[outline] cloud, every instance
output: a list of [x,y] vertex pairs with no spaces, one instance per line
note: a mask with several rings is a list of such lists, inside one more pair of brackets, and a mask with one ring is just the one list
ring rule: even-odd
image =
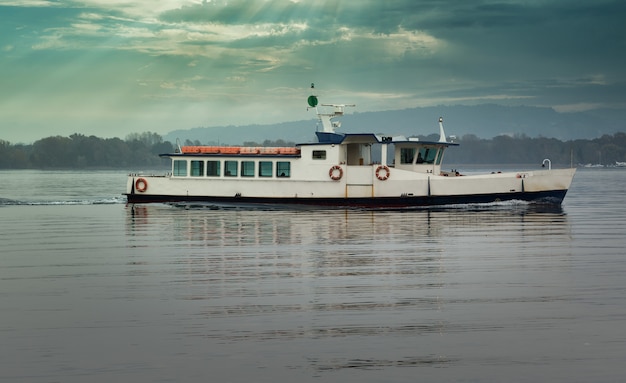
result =
[[60,5],[57,1],[52,0],[6,0],[2,2],[2,6],[9,7],[13,6],[16,7],[51,7]]
[[[443,104],[491,102],[553,106],[568,110],[583,107],[619,106],[626,103],[626,45],[621,26],[626,16],[626,3],[616,0],[600,0],[589,3],[568,2],[560,0],[534,1],[517,0],[497,1],[334,0],[318,1],[264,0],[165,0],[161,1],[97,0],[65,1],[11,0],[0,4],[0,46],[4,54],[0,66],[7,80],[0,95],[0,109],[12,108],[12,116],[40,127],[57,120],[56,126],[80,126],[62,118],[79,114],[104,119],[114,112],[138,122],[149,113],[186,109],[189,114],[179,124],[221,124],[230,121],[266,122],[293,119],[293,110],[300,107],[308,92],[308,84],[315,82],[324,96],[339,102],[357,102],[360,111]],[[160,129],[177,129],[185,126],[167,126],[156,121]],[[29,113],[34,103],[42,103],[36,114]],[[260,111],[255,116],[241,111]]]

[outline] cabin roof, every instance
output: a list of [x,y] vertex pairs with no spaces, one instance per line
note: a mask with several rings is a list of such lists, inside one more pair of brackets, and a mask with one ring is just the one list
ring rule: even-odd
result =
[[226,155],[267,156],[296,157],[300,157],[300,151],[299,147],[306,146],[320,146],[336,144],[349,144],[353,143],[360,144],[399,144],[403,146],[437,146],[441,147],[458,146],[459,143],[434,141],[423,141],[416,138],[407,138],[404,136],[386,136],[369,133],[325,133],[317,132],[319,142],[301,143],[296,145],[296,147],[255,147],[233,146],[209,146],[205,145],[195,146],[185,146],[181,147],[181,152],[160,154],[159,156],[166,157],[177,156],[222,156]]

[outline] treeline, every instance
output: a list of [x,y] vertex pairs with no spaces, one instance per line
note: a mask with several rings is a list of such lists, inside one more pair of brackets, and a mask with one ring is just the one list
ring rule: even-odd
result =
[[[22,144],[13,144],[0,139],[0,169],[78,169],[93,168],[136,169],[169,167],[169,160],[160,158],[158,154],[174,152],[176,146],[155,133],[145,132],[129,134],[124,140],[117,138],[106,139],[78,134],[74,134],[68,137],[56,136],[45,138],[28,145]],[[451,164],[517,164],[538,163],[547,157],[556,165],[599,163],[607,165],[626,161],[626,132],[612,135],[607,135],[591,140],[576,140],[564,142],[556,139],[543,137],[531,138],[523,135],[513,136],[499,136],[492,139],[481,139],[474,135],[465,135],[455,140],[460,146],[447,151],[445,162]],[[246,146],[292,146],[296,143],[280,140],[275,141],[267,140],[261,143],[247,141],[242,144]],[[187,140],[182,145],[201,145],[206,143]],[[419,137],[424,140],[438,140],[438,136]]]
[[169,165],[168,159],[161,159],[158,154],[171,152],[174,148],[173,144],[164,140],[161,136],[155,133],[146,132],[131,134],[124,140],[117,138],[110,138],[106,139],[78,134],[74,134],[68,137],[56,136],[48,137],[37,141],[30,145],[19,144],[13,145],[6,141],[0,140],[0,169],[58,169],[111,168],[160,167]]
[[617,161],[626,161],[626,133],[619,132],[613,135],[603,135],[602,137],[590,140],[581,139],[563,142],[557,139],[541,137],[531,138],[524,135],[510,136],[498,136],[491,139],[481,139],[473,135],[465,135],[456,141],[461,145],[446,152],[445,163],[466,164],[520,164],[539,163],[546,157],[554,164],[564,165],[593,164],[613,165]]
[[[165,168],[170,166],[170,159],[158,157],[159,154],[174,152],[176,146],[155,132],[131,133],[123,140],[119,138],[101,138],[94,136],[87,136],[80,134],[73,134],[68,137],[52,136],[37,141],[30,145],[20,144],[14,145],[7,141],[0,140],[0,169],[85,169],[89,168],[110,169]],[[295,143],[282,140],[266,140],[262,143],[250,142],[245,142],[244,145],[253,146],[294,146]],[[208,144],[195,140],[187,140],[180,145],[199,145]]]

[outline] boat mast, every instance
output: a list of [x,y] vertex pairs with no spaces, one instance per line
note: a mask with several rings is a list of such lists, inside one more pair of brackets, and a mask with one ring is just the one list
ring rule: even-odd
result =
[[[333,118],[340,117],[344,115],[344,107],[355,107],[355,104],[319,104],[319,106],[332,107],[333,109],[332,113],[322,113],[318,107],[318,100],[316,95],[309,96],[307,101],[309,106],[307,109],[314,108],[318,117],[322,124],[322,131],[326,133],[335,133],[335,129],[340,127],[341,123],[338,121],[333,121]],[[311,89],[314,89],[314,85],[312,82]]]
[[446,140],[446,136],[444,131],[443,122],[443,118],[441,117],[440,116],[439,121],[440,135],[439,142],[447,142]]

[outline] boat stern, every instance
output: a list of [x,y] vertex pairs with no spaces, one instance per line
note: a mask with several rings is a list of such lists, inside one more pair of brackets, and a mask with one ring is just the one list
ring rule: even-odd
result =
[[164,199],[164,195],[176,193],[171,188],[168,182],[169,178],[168,176],[145,175],[139,174],[129,174],[127,178],[126,191],[124,194],[127,198],[127,203],[156,202],[161,202],[169,199]]

